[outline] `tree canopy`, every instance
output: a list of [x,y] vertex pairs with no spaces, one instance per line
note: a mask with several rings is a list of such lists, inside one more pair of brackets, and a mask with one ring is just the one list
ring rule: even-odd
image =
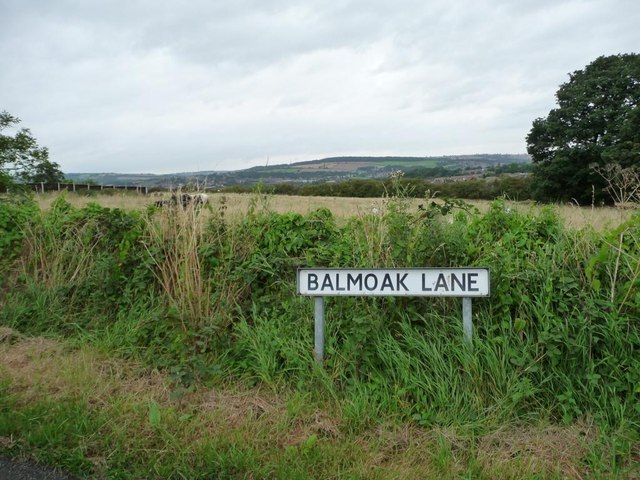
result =
[[576,200],[581,204],[610,199],[604,190],[606,186],[602,177],[593,171],[593,165],[601,167],[614,162],[622,167],[640,166],[640,54],[621,54],[599,57],[583,69],[569,74],[569,81],[561,85],[556,94],[557,108],[552,109],[546,117],[535,119],[527,138],[527,149],[534,163],[534,196],[540,200]]
[[25,182],[45,182],[50,183],[64,180],[64,175],[60,170],[58,164],[49,160],[49,153],[47,147],[41,147],[28,129],[22,128],[16,131],[13,135],[3,133],[8,129],[12,129],[20,123],[20,119],[3,110],[0,114],[0,186],[7,186],[18,180]]

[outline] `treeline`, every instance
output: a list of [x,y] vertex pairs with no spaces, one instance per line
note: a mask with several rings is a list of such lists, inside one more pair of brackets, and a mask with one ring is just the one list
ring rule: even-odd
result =
[[415,167],[407,169],[403,175],[408,178],[440,178],[467,175],[480,172],[482,177],[488,177],[497,176],[505,174],[530,173],[534,169],[531,163],[512,163],[511,164],[491,166],[481,169],[477,167],[468,166],[454,167],[440,165],[433,167]]
[[[324,196],[376,198],[401,190],[405,196],[419,198],[435,194],[441,197],[451,198],[492,200],[504,196],[516,200],[526,200],[531,199],[532,182],[529,176],[504,176],[488,178],[478,178],[440,183],[417,178],[402,178],[398,180],[352,179],[339,182],[329,182],[301,185],[289,183],[282,183],[265,186],[263,190],[271,194],[310,196]],[[227,186],[224,191],[234,193],[247,193],[255,190],[255,185]]]

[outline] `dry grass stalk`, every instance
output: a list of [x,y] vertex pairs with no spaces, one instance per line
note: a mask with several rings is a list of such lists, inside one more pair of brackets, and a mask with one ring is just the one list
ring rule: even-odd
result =
[[147,245],[147,249],[156,266],[154,272],[162,288],[164,294],[176,308],[180,315],[184,330],[188,331],[187,321],[203,322],[212,317],[211,288],[202,272],[199,250],[203,240],[205,224],[205,216],[201,214],[201,209],[194,205],[189,205],[185,208],[168,208],[149,218]]
[[97,243],[97,238],[89,242],[82,239],[89,237],[85,232],[90,229],[91,225],[83,225],[66,232],[66,235],[62,236],[45,225],[37,226],[27,224],[23,244],[24,254],[20,256],[22,270],[29,272],[31,277],[40,284],[52,288],[70,283],[82,278],[91,272],[90,264],[94,261],[93,251]]

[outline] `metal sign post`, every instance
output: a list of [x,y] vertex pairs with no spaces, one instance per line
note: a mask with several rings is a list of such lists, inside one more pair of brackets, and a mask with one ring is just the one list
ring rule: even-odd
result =
[[472,333],[473,329],[472,316],[472,298],[468,297],[464,297],[462,300],[463,309],[462,307],[463,325],[463,329],[465,343],[472,344]]
[[324,358],[324,297],[317,296],[319,297],[315,297],[314,328],[314,358],[318,363],[322,363]]
[[412,268],[410,269],[299,269],[297,277],[297,293],[315,297],[314,320],[314,357],[317,362],[322,363],[324,356],[324,296],[423,296],[462,297],[463,337],[466,343],[471,345],[473,329],[472,316],[472,297],[489,297],[490,285],[488,268]]

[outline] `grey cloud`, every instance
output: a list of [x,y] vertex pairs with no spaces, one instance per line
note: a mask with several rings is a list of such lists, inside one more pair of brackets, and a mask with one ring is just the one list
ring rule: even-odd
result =
[[0,0],[0,107],[18,115],[66,170],[161,171],[243,167],[268,157],[286,159],[347,153],[414,154],[468,153],[484,151],[524,152],[524,138],[533,118],[545,114],[553,106],[555,91],[568,75],[600,55],[633,51],[639,43],[640,10],[634,0],[523,0],[516,2],[505,0],[404,0],[270,1],[248,0],[228,1],[194,0],[187,2],[138,0],[98,2],[81,0]]

